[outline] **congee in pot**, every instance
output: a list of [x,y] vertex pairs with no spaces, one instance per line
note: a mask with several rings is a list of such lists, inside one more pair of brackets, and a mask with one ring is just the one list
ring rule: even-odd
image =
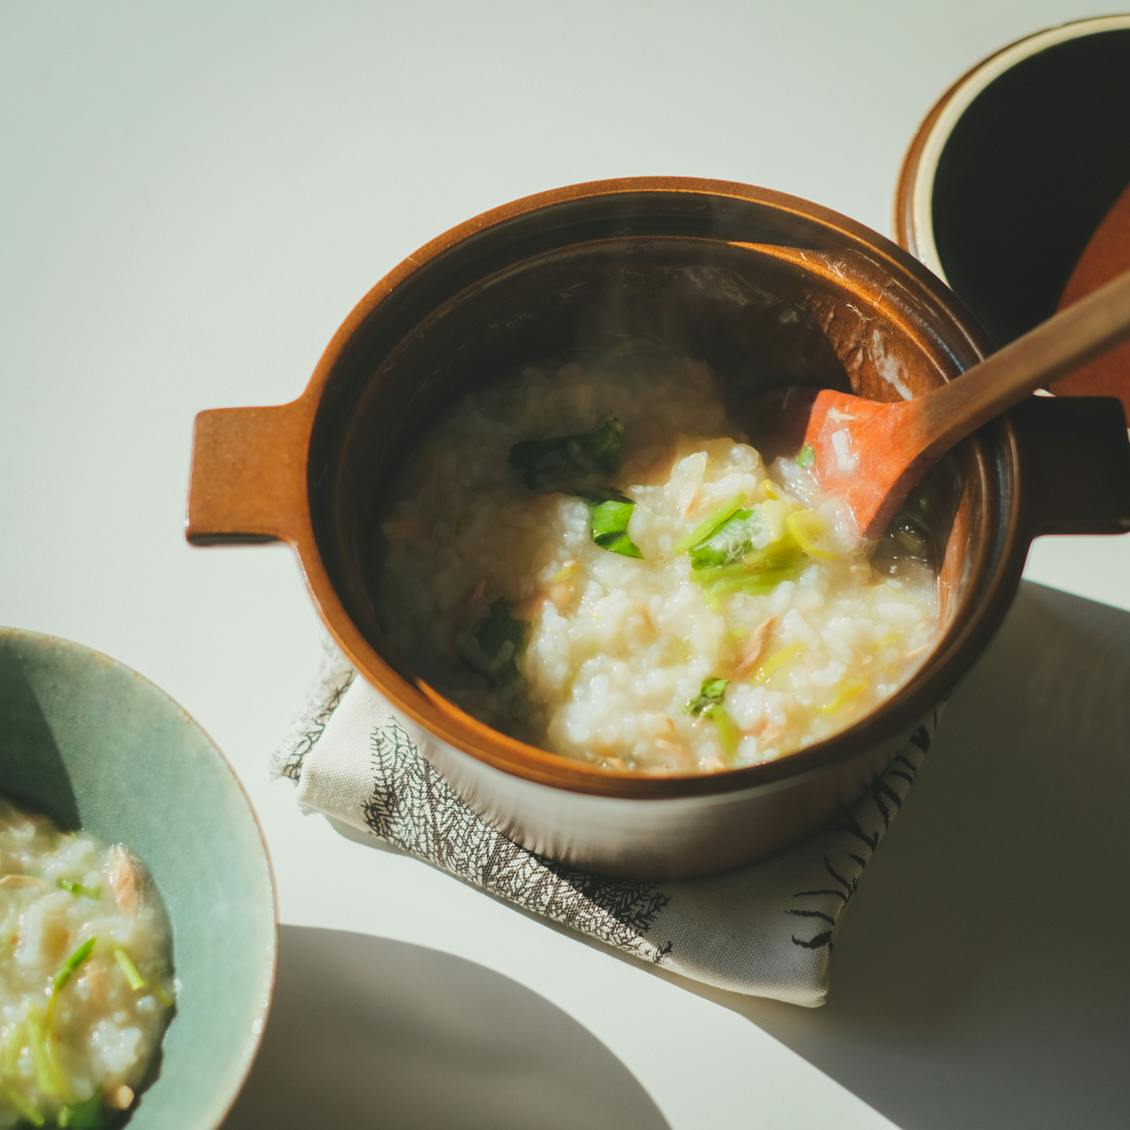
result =
[[764,762],[836,733],[870,712],[902,686],[926,658],[938,627],[937,585],[921,528],[900,519],[877,548],[857,545],[835,499],[822,497],[807,470],[804,449],[764,462],[706,363],[628,343],[597,358],[532,367],[466,393],[432,425],[405,463],[380,529],[379,602],[385,633],[405,664],[465,710],[498,729],[550,751],[608,768],[649,773],[697,773]]

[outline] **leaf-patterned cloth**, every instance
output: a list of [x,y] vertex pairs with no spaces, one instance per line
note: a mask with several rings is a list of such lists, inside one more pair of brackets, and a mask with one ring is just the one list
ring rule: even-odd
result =
[[871,857],[913,784],[936,727],[938,712],[913,735],[851,809],[840,812],[824,831],[772,858],[719,876],[675,882],[632,882],[577,870],[529,852],[488,825],[464,804],[426,758],[433,737],[400,714],[350,668],[339,654],[331,653],[305,709],[275,760],[274,774],[296,780],[300,805],[341,820],[492,894],[644,961],[723,989],[816,1007],[826,1000],[835,930]]

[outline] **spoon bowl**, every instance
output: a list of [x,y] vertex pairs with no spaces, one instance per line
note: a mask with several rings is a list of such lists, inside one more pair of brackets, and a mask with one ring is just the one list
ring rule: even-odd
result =
[[844,500],[862,540],[877,539],[925,471],[962,439],[1039,388],[1049,384],[1130,337],[1130,272],[1126,272],[940,388],[914,399],[883,403],[828,389],[791,389],[780,392],[777,413],[763,411],[760,418],[798,450],[823,490]]

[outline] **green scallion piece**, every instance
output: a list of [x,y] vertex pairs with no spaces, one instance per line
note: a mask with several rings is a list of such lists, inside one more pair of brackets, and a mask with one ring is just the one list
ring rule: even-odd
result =
[[717,677],[708,677],[701,685],[698,695],[687,703],[685,708],[687,712],[696,717],[706,715],[710,710],[723,702],[729,680]]
[[686,552],[710,538],[741,509],[745,506],[745,497],[739,495],[719,509],[714,511],[701,522],[684,538],[674,546],[674,552],[679,553]]
[[152,988],[153,995],[163,1007],[170,1008],[174,1006],[175,1002],[174,998],[159,982],[155,982]]
[[66,960],[55,975],[52,981],[52,993],[59,992],[89,957],[96,943],[96,937],[92,936],[80,944],[76,949]]
[[26,1025],[26,1020],[21,1020],[14,1025],[0,1054],[0,1079],[5,1075],[11,1075],[16,1072],[21,1052],[25,1044],[24,1036]]
[[0,1079],[0,1093],[23,1120],[37,1129],[46,1125],[46,1120],[42,1113],[33,1105],[13,1086],[6,1084]]
[[733,564],[743,560],[752,550],[753,538],[763,525],[763,520],[755,508],[736,510],[706,538],[690,548],[689,553],[693,571]]
[[66,1081],[49,1046],[49,1036],[37,1012],[33,1011],[28,1014],[27,1021],[28,1045],[31,1053],[37,1088],[44,1095],[65,1100],[67,1096]]
[[146,982],[128,952],[123,947],[115,947],[113,951],[116,962],[123,972],[131,989],[136,992],[146,988]]
[[83,897],[97,901],[101,896],[102,891],[100,886],[89,887],[72,880],[61,878],[57,880],[57,887],[77,897]]
[[593,542],[604,549],[622,556],[640,559],[644,556],[626,532],[636,505],[634,501],[621,496],[589,501],[590,527]]
[[814,450],[811,445],[806,443],[801,448],[796,457],[796,462],[799,467],[806,468],[811,466],[814,461],[815,455]]
[[742,735],[735,721],[723,704],[729,680],[718,677],[709,677],[703,681],[697,696],[686,704],[686,709],[691,715],[709,720],[716,728],[725,759],[732,760],[737,753]]
[[741,739],[741,732],[733,718],[723,705],[719,704],[709,709],[708,716],[716,728],[725,759],[729,761],[733,759],[737,753]]

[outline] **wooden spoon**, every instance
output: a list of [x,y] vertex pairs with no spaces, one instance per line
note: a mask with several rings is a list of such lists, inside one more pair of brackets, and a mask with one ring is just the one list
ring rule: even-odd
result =
[[772,426],[795,436],[799,433],[798,416],[803,422],[803,438],[793,451],[807,444],[813,453],[810,468],[823,489],[846,500],[862,539],[879,538],[914,484],[936,460],[984,423],[1130,335],[1130,272],[1126,272],[1079,302],[1067,308],[942,387],[916,399],[891,403],[878,402],[831,390],[789,389],[777,405],[785,411]]

